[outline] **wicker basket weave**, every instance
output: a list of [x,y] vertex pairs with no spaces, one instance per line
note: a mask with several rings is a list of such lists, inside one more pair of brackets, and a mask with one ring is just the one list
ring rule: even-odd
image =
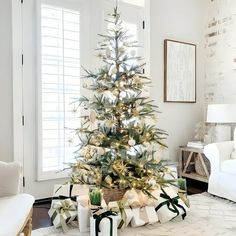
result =
[[126,189],[122,189],[114,188],[110,189],[106,188],[103,188],[103,197],[105,201],[107,204],[112,201],[118,201],[122,199],[126,191]]
[[[195,158],[195,169],[196,173],[202,176],[206,176],[206,174],[202,165],[199,155],[196,155]],[[209,173],[210,173],[210,163],[208,159],[204,156],[203,155],[203,160]]]

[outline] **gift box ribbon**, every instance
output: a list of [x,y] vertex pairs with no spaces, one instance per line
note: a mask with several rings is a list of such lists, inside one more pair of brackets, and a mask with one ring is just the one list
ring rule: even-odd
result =
[[165,189],[161,189],[163,193],[160,194],[160,198],[161,196],[164,200],[165,199],[167,200],[163,202],[158,205],[155,209],[157,212],[162,206],[167,205],[167,208],[172,212],[177,214],[176,217],[180,214],[178,208],[181,208],[183,210],[184,214],[182,216],[183,220],[184,219],[186,215],[186,211],[184,207],[178,203],[179,196],[177,196],[173,198],[170,197],[164,190]]
[[93,215],[93,217],[95,220],[95,226],[96,236],[98,236],[98,233],[101,232],[99,228],[99,225],[102,220],[102,219],[107,218],[110,220],[110,236],[112,236],[113,228],[113,219],[109,216],[117,216],[117,212],[109,211],[105,211],[107,212],[104,212],[99,215]]
[[[67,224],[72,216],[70,213],[70,211],[75,211],[77,213],[76,203],[72,201],[72,200],[68,198],[68,199],[63,200],[55,202],[52,204],[52,208],[56,210],[55,211],[51,218],[53,222],[54,220],[59,213],[60,215],[60,221],[63,231],[65,231],[65,233],[68,229]],[[63,214],[67,215],[66,216],[66,220],[64,219]]]

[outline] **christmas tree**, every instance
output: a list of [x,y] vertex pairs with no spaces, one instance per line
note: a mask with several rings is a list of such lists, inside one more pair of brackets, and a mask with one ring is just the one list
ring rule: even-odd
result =
[[137,47],[137,43],[129,41],[129,36],[123,25],[122,21],[116,7],[113,13],[108,21],[109,25],[106,35],[100,35],[103,40],[99,44],[98,55],[105,64],[96,72],[92,72],[86,69],[86,79],[92,82],[84,87],[92,91],[92,98],[85,97],[79,98],[76,102],[80,108],[82,107],[88,114],[81,116],[81,127],[76,129],[76,134],[80,141],[78,145],[78,150],[76,154],[76,163],[72,164],[72,170],[71,180],[73,183],[92,184],[102,187],[112,188],[117,187],[121,189],[135,188],[147,193],[157,185],[162,185],[169,182],[163,178],[168,171],[163,162],[157,158],[157,147],[165,148],[166,146],[163,142],[167,134],[164,130],[157,128],[156,125],[151,123],[152,120],[156,121],[157,108],[149,98],[143,95],[144,88],[149,85],[150,81],[142,72],[143,64],[129,63],[132,61],[141,61],[140,57],[135,56],[135,52],[129,49]]

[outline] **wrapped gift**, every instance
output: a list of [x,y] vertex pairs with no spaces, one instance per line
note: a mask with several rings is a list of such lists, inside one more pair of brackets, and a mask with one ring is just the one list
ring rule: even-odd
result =
[[83,195],[88,196],[89,194],[89,186],[87,185],[81,185],[75,184],[73,185],[67,184],[65,185],[56,185],[54,186],[53,199],[65,199],[69,197],[73,200],[76,201],[76,197],[78,196],[82,196]]
[[100,214],[94,214],[90,219],[90,236],[117,236],[117,225],[118,217],[116,212],[110,211],[106,211]]
[[90,223],[91,211],[89,203],[89,196],[83,195],[77,197],[78,207],[78,220],[79,230],[81,233],[88,232],[90,229]]
[[68,229],[67,224],[72,223],[70,222],[74,221],[77,216],[77,211],[76,202],[72,201],[69,197],[68,199],[56,201],[52,203],[52,205],[48,213],[51,219],[53,224],[56,228],[61,227],[65,233]]
[[120,224],[122,220],[122,218],[119,206],[117,201],[112,201],[108,203],[108,210],[114,212],[118,213],[117,214],[117,225],[121,225]]
[[118,204],[121,216],[121,220],[120,220],[118,225],[118,229],[123,228],[128,226],[131,221],[133,217],[133,213],[131,209],[128,204],[127,199],[123,199],[120,201],[118,201]]
[[134,189],[130,189],[132,190],[127,190],[124,196],[125,199],[127,199],[128,205],[132,208],[137,208],[141,206],[139,197],[137,191]]
[[133,227],[137,227],[142,226],[148,223],[148,217],[146,212],[144,208],[133,208],[132,207],[133,217],[131,221],[131,226]]
[[130,205],[132,209],[131,210],[133,214],[133,216],[131,220],[131,226],[133,227],[137,227],[142,226],[146,224],[152,224],[158,222],[158,219],[157,214],[155,210],[154,203],[154,199],[150,198],[146,193],[145,195],[142,191],[131,189],[133,190],[126,191],[128,192],[126,196],[128,198],[128,202]]
[[148,219],[148,223],[146,224],[153,224],[159,221],[157,213],[154,206],[147,206],[143,207],[146,212]]
[[180,198],[177,192],[170,186],[155,191],[155,195],[159,195],[157,197],[158,200],[155,209],[157,212],[158,217],[161,223],[164,223],[176,217],[181,215],[184,220],[185,215],[188,210],[187,206],[185,204]]

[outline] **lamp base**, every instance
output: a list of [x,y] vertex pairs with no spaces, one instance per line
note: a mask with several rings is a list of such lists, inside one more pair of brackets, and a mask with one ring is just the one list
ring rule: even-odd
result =
[[216,134],[216,138],[215,142],[217,142],[230,141],[231,139],[231,127],[226,125],[217,125],[215,128]]

